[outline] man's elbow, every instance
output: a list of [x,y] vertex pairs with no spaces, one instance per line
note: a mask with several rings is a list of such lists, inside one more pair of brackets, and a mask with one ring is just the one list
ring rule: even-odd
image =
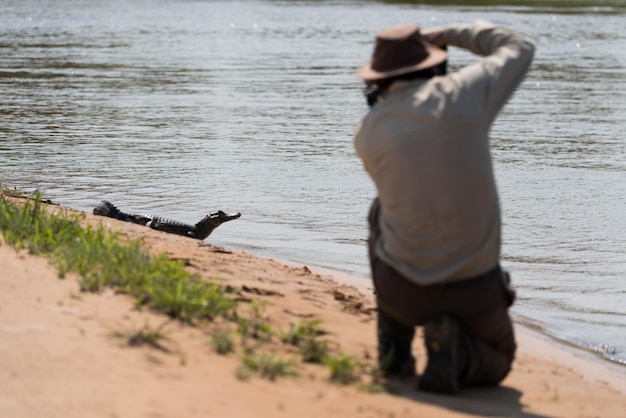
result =
[[520,42],[520,50],[522,54],[527,61],[530,62],[533,60],[536,48],[535,43],[532,39],[524,36],[522,40]]

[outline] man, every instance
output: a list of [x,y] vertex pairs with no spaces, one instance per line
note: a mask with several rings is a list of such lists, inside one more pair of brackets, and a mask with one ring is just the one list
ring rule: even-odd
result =
[[[491,124],[527,73],[534,54],[534,43],[527,37],[482,21],[471,24],[455,24],[422,31],[416,24],[396,26],[378,32],[372,59],[358,70],[358,76],[366,82],[370,110],[358,128],[355,138],[355,148],[379,193],[370,210],[369,252],[378,308],[378,366],[386,376],[414,376],[416,364],[410,349],[416,326],[423,326],[428,360],[418,388],[427,391],[455,394],[463,387],[500,384],[510,370],[516,346],[508,309],[515,297],[506,274],[500,267],[500,210],[490,154],[488,135]],[[446,75],[447,47],[463,48],[483,57],[478,62]]]

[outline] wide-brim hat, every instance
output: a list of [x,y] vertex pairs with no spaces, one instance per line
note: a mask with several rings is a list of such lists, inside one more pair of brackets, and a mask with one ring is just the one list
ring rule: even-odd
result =
[[436,66],[447,59],[447,52],[428,42],[421,36],[419,26],[415,24],[405,24],[383,29],[377,33],[372,59],[358,69],[357,74],[361,79],[368,81],[380,80]]

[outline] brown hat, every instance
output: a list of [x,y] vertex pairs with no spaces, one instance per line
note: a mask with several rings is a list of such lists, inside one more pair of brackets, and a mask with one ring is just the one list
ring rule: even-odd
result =
[[421,36],[419,26],[415,24],[405,24],[384,29],[377,33],[375,46],[371,60],[357,70],[358,77],[368,81],[375,81],[432,67],[441,63],[447,59],[447,52],[429,43]]

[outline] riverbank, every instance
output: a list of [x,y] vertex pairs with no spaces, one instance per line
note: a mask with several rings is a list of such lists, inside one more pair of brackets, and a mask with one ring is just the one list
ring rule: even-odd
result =
[[[161,417],[226,416],[259,417],[291,416],[310,417],[403,417],[426,416],[449,417],[484,416],[545,417],[619,417],[626,408],[626,376],[622,370],[596,361],[586,353],[566,349],[517,326],[519,348],[513,371],[500,388],[466,390],[456,398],[417,392],[414,381],[394,382],[389,393],[370,393],[358,388],[330,383],[321,368],[303,367],[299,377],[287,377],[272,381],[256,377],[243,380],[235,373],[241,362],[237,355],[220,356],[211,349],[208,334],[201,328],[168,321],[165,316],[137,310],[129,297],[108,291],[100,294],[79,292],[76,276],[61,280],[47,261],[13,249],[0,240],[0,416],[23,417],[39,416],[54,417]],[[354,277],[312,267],[274,260],[87,214],[85,224],[103,224],[130,240],[141,239],[153,254],[165,253],[172,259],[184,260],[188,270],[237,290],[244,299],[263,302],[268,320],[277,328],[284,328],[305,318],[319,318],[330,342],[345,352],[368,360],[376,356],[374,303],[370,288]],[[165,323],[163,349],[127,346],[118,338],[147,324],[157,327]],[[415,342],[419,372],[426,365],[420,337]]]

